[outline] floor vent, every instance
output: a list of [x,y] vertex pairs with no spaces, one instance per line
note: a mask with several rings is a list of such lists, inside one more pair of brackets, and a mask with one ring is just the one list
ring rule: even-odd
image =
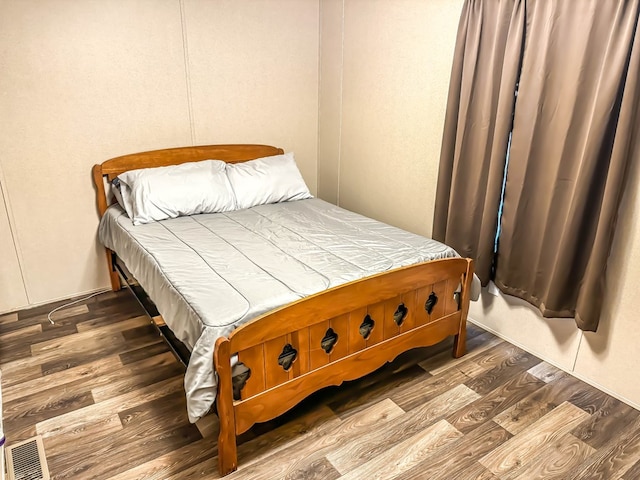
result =
[[8,480],[50,480],[50,477],[41,436],[37,436],[10,446],[6,446],[6,455]]

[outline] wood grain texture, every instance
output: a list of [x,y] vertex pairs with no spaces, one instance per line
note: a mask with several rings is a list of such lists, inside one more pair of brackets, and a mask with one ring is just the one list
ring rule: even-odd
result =
[[323,462],[329,452],[335,449],[357,441],[364,433],[388,424],[393,424],[395,419],[401,416],[404,412],[390,400],[386,399],[342,421],[328,423],[325,427],[321,427],[315,430],[313,435],[306,436],[296,443],[296,454],[292,455],[289,449],[284,449],[259,461],[246,466],[229,476],[230,480],[241,478],[264,479],[283,478],[296,472],[308,470],[316,463]]
[[541,480],[562,480],[566,477],[566,472],[580,464],[587,458],[594,454],[596,450],[570,434],[562,434],[554,441],[549,443],[545,448],[541,448],[529,458],[525,466],[513,470],[507,475],[501,475],[500,479]]
[[236,402],[234,407],[237,433],[242,433],[256,423],[269,420],[285,412],[312,393],[323,387],[339,385],[346,381],[353,380],[371,372],[397,357],[401,353],[417,346],[435,344],[435,338],[443,339],[456,332],[459,324],[459,312],[451,316],[445,317],[431,324],[417,327],[412,331],[397,335],[378,344],[373,348],[354,353],[337,361],[280,385],[278,390],[270,389],[241,402]]
[[551,382],[557,379],[557,378],[566,376],[566,374],[561,370],[551,365],[546,362],[541,362],[528,370],[529,373],[539,379],[547,383]]
[[180,376],[176,376],[116,397],[78,409],[41,421],[36,424],[38,434],[44,435],[48,432],[58,432],[67,431],[81,426],[90,421],[93,422],[103,420],[123,410],[147,403],[179,391],[183,391],[183,380]]
[[69,389],[69,384],[76,385],[81,382],[83,390],[93,381],[108,379],[110,373],[122,366],[121,362],[117,356],[111,356],[83,365],[58,372],[54,374],[41,377],[26,381],[3,388],[2,395],[3,402],[6,404],[19,399],[24,402],[24,398],[36,391],[46,388],[60,389],[63,388]]
[[544,383],[533,377],[527,373],[523,372],[506,383],[495,389],[463,408],[448,417],[448,421],[459,430],[465,433],[469,432],[476,428],[488,419],[491,419],[500,413],[512,406],[532,392],[541,387]]
[[[404,414],[393,424],[384,429],[375,430],[361,436],[356,443],[350,444],[342,448],[336,448],[327,456],[332,464],[342,473],[348,472],[362,464],[373,461],[388,450],[390,446],[394,447],[399,443],[411,440],[440,419],[477,399],[478,395],[464,385],[459,386]],[[457,438],[457,431],[452,426],[450,432],[455,430]]]
[[640,478],[640,460],[639,460],[630,468],[626,471],[622,477],[620,477],[620,480],[635,480],[639,478]]
[[480,463],[495,474],[502,477],[507,473],[527,465],[539,450],[552,444],[561,436],[566,433],[589,417],[588,413],[568,402],[563,402],[560,406],[535,423],[523,433],[514,437],[480,459]]
[[233,406],[232,386],[231,383],[230,342],[225,338],[218,338],[214,354],[214,362],[216,371],[219,376],[219,384],[220,390],[216,402],[220,422],[218,441],[218,469],[221,474],[225,475],[237,469],[237,452],[236,433],[241,433],[236,431],[235,412]]
[[640,418],[640,412],[616,399],[610,397],[606,397],[602,407],[595,411],[589,420],[576,427],[572,432],[575,436],[595,449],[599,449],[605,446],[611,440],[611,432],[621,432],[629,425],[636,424]]
[[[393,478],[400,480],[408,480],[418,478],[457,479],[477,478],[471,472],[478,472],[482,474],[483,478],[492,478],[493,474],[487,470],[478,461],[483,455],[507,441],[512,435],[491,421],[487,421],[472,432],[463,436],[443,449],[439,451],[437,455],[433,455],[411,469]],[[491,476],[487,477],[488,472]]]
[[102,174],[117,175],[127,170],[172,165],[209,159],[221,160],[230,163],[235,163],[285,153],[281,148],[264,145],[250,144],[241,145],[237,144],[211,145],[191,147],[180,147],[143,152],[125,155],[108,160],[101,164]]
[[568,400],[582,388],[582,382],[572,377],[566,375],[562,377],[557,377],[552,381],[521,400],[511,407],[494,417],[493,421],[497,423],[514,435],[524,430],[548,413],[554,410],[561,403]]
[[[408,293],[434,281],[463,275],[469,267],[469,260],[460,258],[448,258],[418,264],[400,268],[341,285],[303,299],[272,311],[237,328],[230,337],[232,351],[237,352],[316,324],[323,319],[330,319],[394,297],[399,293]],[[396,302],[393,311],[398,306]],[[269,322],[268,328],[265,321]],[[387,313],[385,308],[385,319]]]
[[628,473],[640,459],[640,420],[635,419],[614,432],[610,432],[610,438],[596,452],[575,468],[567,472],[565,476],[566,480],[587,479],[602,480],[611,478],[628,477]]
[[434,454],[441,448],[464,435],[444,420],[441,420],[385,450],[359,466],[350,470],[341,478],[352,480],[356,480],[364,478],[385,480],[408,470],[420,463],[424,459]]
[[18,315],[16,312],[12,312],[14,313],[11,313],[0,315],[0,325],[5,324],[16,322],[18,319]]
[[480,394],[485,394],[504,384],[522,372],[527,370],[533,365],[539,364],[540,360],[536,357],[526,352],[519,352],[512,355],[494,367],[489,369],[482,373],[477,375],[466,383],[468,387]]
[[[473,326],[469,328],[469,354],[460,360],[450,359],[452,338],[433,346],[404,353],[368,376],[314,393],[283,416],[256,426],[237,438],[239,467],[228,479],[314,478],[331,480],[340,478],[521,480],[544,479],[578,479],[637,480],[640,476],[640,412],[620,402]],[[5,412],[4,427],[8,444],[38,434],[42,435],[53,479],[89,478],[114,480],[217,478],[219,418],[210,414],[195,426],[187,421],[183,384],[183,370],[154,332],[135,320],[141,313],[125,291],[95,297],[69,312],[61,311],[60,326],[47,326],[47,306],[3,316],[0,353]],[[9,357],[39,332],[53,335],[40,337],[34,353],[28,343],[21,358]],[[4,350],[4,334],[14,347]]]
[[[408,411],[419,407],[443,394],[454,390],[459,386],[471,379],[458,370],[454,370],[449,375],[424,377],[421,380],[406,388],[400,389],[390,395],[390,398],[402,408]],[[480,398],[479,394],[476,398]]]

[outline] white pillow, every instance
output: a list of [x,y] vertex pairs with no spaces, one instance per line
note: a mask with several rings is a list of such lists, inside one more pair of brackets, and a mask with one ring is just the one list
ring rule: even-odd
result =
[[230,211],[235,209],[235,198],[225,172],[226,163],[218,160],[205,160],[197,162],[189,162],[179,165],[133,170],[124,173],[118,176],[123,207],[135,225],[193,214]]
[[[111,182],[111,191],[116,199],[118,204],[125,210],[127,214],[130,218],[132,217],[131,208],[130,202],[125,202],[123,196],[128,198],[128,187],[121,184],[119,178],[115,177]],[[123,194],[123,189],[125,191]]]
[[297,167],[293,153],[272,156],[241,163],[227,165],[226,172],[235,194],[237,209],[244,209],[259,205],[304,199],[312,197]]

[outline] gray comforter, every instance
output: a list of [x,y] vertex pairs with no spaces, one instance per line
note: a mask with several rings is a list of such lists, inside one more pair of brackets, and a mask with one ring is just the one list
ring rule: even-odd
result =
[[342,209],[318,199],[265,205],[227,213],[195,215],[135,226],[118,205],[111,206],[104,215],[99,228],[99,238],[104,245],[116,252],[152,299],[169,327],[193,352],[185,376],[189,419],[194,423],[211,409],[216,394],[216,377],[213,370],[213,351],[216,338],[229,335],[234,328],[267,311],[334,286],[395,268],[429,260],[457,256],[453,249],[433,240],[398,229]]

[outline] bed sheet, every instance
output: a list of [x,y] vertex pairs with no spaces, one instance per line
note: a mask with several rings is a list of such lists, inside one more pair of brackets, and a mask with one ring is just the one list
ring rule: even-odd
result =
[[[270,310],[331,287],[396,268],[425,261],[458,256],[453,249],[437,241],[413,234],[340,208],[319,199],[309,199],[266,205],[231,212],[188,216],[135,226],[118,205],[111,206],[102,218],[99,229],[99,239],[107,247],[116,252],[152,299],[169,328],[192,352],[185,376],[189,420],[195,422],[210,410],[216,396],[216,378],[213,367],[213,352],[215,341],[219,336],[227,336],[238,326]],[[472,296],[479,294],[477,278]]]

